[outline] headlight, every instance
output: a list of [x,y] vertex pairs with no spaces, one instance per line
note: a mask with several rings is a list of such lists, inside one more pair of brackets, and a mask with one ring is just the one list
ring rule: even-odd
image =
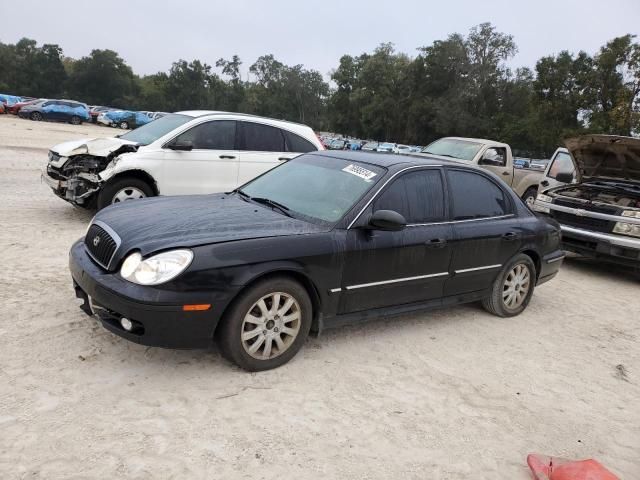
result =
[[140,253],[136,252],[128,256],[123,263],[120,272],[121,276],[128,281],[142,285],[156,285],[164,283],[174,278],[184,271],[190,264],[193,258],[192,250],[174,250],[161,253],[146,259],[143,259]]
[[628,217],[640,219],[640,210],[627,210],[622,212],[621,216],[626,217]]
[[553,200],[553,198],[547,195],[541,193],[537,195],[536,200],[540,201],[545,202],[551,203]]
[[636,237],[640,237],[640,225],[633,224],[621,222],[617,222],[614,227],[613,232],[624,235]]

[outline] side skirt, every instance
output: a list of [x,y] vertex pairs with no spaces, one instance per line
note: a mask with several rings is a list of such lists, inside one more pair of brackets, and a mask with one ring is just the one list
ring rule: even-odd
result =
[[366,322],[381,317],[391,317],[409,313],[434,310],[445,307],[449,307],[461,304],[475,302],[481,300],[489,295],[489,290],[483,290],[423,302],[419,302],[356,312],[323,318],[322,329],[336,328],[348,325],[354,325]]

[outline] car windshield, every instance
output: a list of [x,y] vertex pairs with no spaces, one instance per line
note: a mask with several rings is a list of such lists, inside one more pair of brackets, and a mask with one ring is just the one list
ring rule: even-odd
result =
[[384,174],[385,169],[369,164],[316,155],[305,155],[288,162],[268,172],[242,187],[238,190],[240,194],[256,199],[268,199],[271,203],[281,206],[287,214],[315,223],[334,223],[341,219]]
[[444,156],[468,161],[472,160],[483,146],[479,143],[456,139],[445,138],[435,141],[423,149],[422,153]]
[[169,114],[155,120],[131,131],[121,136],[122,139],[134,142],[140,145],[148,145],[180,126],[192,120],[193,117],[177,114]]

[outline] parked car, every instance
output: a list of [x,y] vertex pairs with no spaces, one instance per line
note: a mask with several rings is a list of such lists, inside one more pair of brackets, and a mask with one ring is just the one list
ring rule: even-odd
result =
[[27,105],[29,105],[44,99],[28,99],[26,100],[24,99],[21,101],[13,104],[7,107],[7,113],[9,113],[17,115],[21,108]]
[[563,247],[567,250],[615,264],[631,267],[640,275],[640,138],[603,135],[588,135],[565,140],[566,149],[558,149],[545,174],[546,190],[538,195],[533,209],[555,219],[561,224],[563,236]]
[[379,143],[376,149],[377,152],[389,153],[393,153],[394,149],[396,145],[392,143],[384,142],[386,143]]
[[531,169],[539,170],[544,171],[549,162],[549,159],[535,159],[531,161],[530,166]]
[[530,168],[531,163],[529,159],[527,159],[515,157],[514,160],[514,167],[517,168]]
[[22,118],[27,118],[37,121],[45,120],[66,122],[77,125],[90,119],[88,107],[86,104],[69,100],[53,100],[41,99],[24,106],[19,110],[18,115]]
[[91,118],[91,122],[93,123],[97,123],[98,116],[103,113],[106,112],[115,110],[115,109],[111,107],[99,106],[91,106],[89,112]]
[[22,97],[6,94],[0,94],[0,103],[3,103],[6,107],[22,101]]
[[123,129],[134,129],[147,124],[152,121],[152,118],[144,112],[140,112],[120,110],[109,110],[99,114],[97,118],[97,122],[110,126],[117,127]]
[[342,139],[335,139],[330,142],[330,143],[328,147],[328,150],[343,150],[346,143],[346,140]]
[[411,153],[411,147],[407,145],[396,144],[394,148],[392,150],[393,153],[402,154],[407,154]]
[[60,144],[52,148],[49,154],[49,162],[43,174],[44,179],[58,196],[73,204],[90,208],[103,208],[113,203],[157,195],[199,194],[220,191],[229,191],[272,168],[302,153],[324,149],[309,126],[289,122],[241,114],[201,111],[187,111],[167,115],[144,126],[115,138],[84,139]]
[[224,356],[248,371],[276,368],[290,360],[302,346],[309,332],[377,317],[477,301],[496,316],[511,317],[525,311],[535,286],[554,278],[563,260],[558,223],[535,216],[500,178],[481,169],[452,162],[368,153],[327,151],[307,154],[270,171],[230,193],[184,197],[156,198],[109,207],[95,216],[84,238],[74,244],[70,253],[70,268],[77,296],[85,301],[81,308],[88,314],[96,314],[106,329],[135,343],[174,348],[204,348],[215,340]]
[[542,172],[518,169],[514,168],[513,154],[509,145],[491,140],[455,137],[446,137],[433,142],[422,150],[422,154],[439,156],[444,159],[452,159],[465,163],[475,164],[498,175],[530,206],[534,204]]
[[374,142],[370,141],[371,142],[366,142],[366,143],[362,145],[361,150],[366,151],[377,151],[378,146],[378,142]]

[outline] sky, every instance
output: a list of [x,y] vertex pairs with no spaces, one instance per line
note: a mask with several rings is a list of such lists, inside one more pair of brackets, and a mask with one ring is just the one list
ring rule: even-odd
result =
[[451,0],[445,1],[395,0],[391,1],[327,0],[316,2],[301,0],[209,0],[107,0],[0,0],[0,43],[14,43],[23,37],[35,39],[39,43],[56,43],[62,47],[66,56],[78,58],[89,54],[92,49],[111,49],[117,51],[138,75],[168,70],[173,61],[199,59],[213,66],[218,58],[239,55],[243,62],[243,73],[260,55],[272,53],[280,61],[289,65],[301,64],[319,71],[327,77],[343,54],[357,55],[371,51],[382,42],[393,42],[397,50],[414,56],[418,47],[425,46],[456,32],[466,34],[470,28],[483,22],[491,22],[499,31],[513,35],[519,51],[508,65],[533,67],[539,58],[562,50],[595,52],[610,39],[627,33],[640,34],[640,0]]

